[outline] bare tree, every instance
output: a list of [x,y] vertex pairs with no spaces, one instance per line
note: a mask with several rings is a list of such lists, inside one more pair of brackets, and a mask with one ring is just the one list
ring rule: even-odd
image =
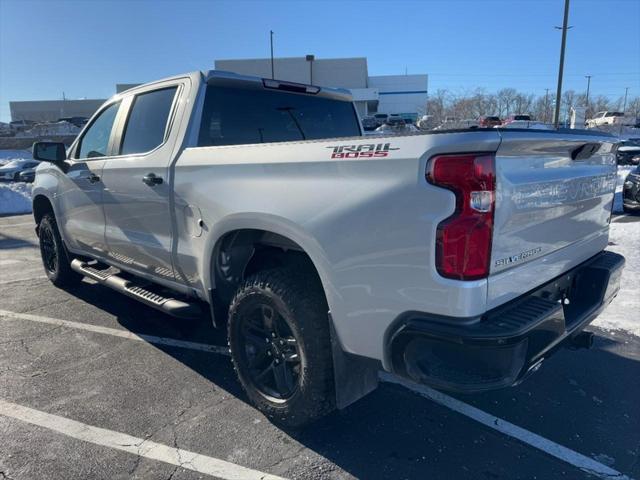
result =
[[[453,117],[459,120],[476,119],[480,117],[497,115],[503,118],[515,114],[530,114],[534,119],[548,123],[551,121],[554,106],[551,96],[547,95],[538,96],[518,91],[512,88],[504,88],[495,93],[489,93],[483,89],[477,89],[470,91],[454,94],[444,89],[439,89],[429,98],[425,107],[426,113],[432,116],[435,123],[442,123],[448,117]],[[621,110],[624,102],[623,97],[614,100],[602,95],[591,95],[587,106],[586,104],[586,93],[569,90],[563,92],[561,110],[563,118],[567,118],[572,107],[586,105],[586,113],[588,119],[596,111]],[[626,112],[629,116],[640,117],[640,97],[635,97],[627,100]]]

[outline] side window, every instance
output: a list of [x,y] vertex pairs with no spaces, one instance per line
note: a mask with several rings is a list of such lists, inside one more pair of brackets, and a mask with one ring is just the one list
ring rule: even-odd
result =
[[112,128],[121,102],[118,102],[105,109],[95,120],[81,138],[78,150],[77,158],[93,158],[106,156]]
[[177,87],[171,87],[137,95],[133,101],[125,129],[120,151],[121,155],[144,153],[152,150],[163,143],[165,136],[167,124]]
[[209,86],[206,93],[198,144],[200,146],[231,145],[293,141],[353,136],[360,136],[358,119],[350,102],[320,97],[262,89],[250,89]]

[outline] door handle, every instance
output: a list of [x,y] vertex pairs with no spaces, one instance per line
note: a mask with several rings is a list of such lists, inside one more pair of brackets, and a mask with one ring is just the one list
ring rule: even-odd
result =
[[144,176],[142,180],[145,184],[154,187],[152,186],[158,185],[163,183],[163,178],[155,175],[154,173],[148,173],[148,174]]
[[100,181],[100,177],[93,173],[92,173],[86,177],[85,177],[91,184],[96,183]]

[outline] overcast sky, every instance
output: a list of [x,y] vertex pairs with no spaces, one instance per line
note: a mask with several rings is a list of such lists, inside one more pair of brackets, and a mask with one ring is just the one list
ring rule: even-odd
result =
[[[300,56],[311,53],[320,58],[366,56],[370,75],[428,73],[430,92],[443,87],[458,93],[481,86],[491,92],[507,86],[542,95],[545,88],[555,89],[559,55],[560,32],[552,27],[562,23],[563,0],[445,1],[352,1],[318,2],[284,1],[277,2],[221,1],[103,1],[99,0],[49,1],[0,0],[0,120],[9,121],[8,100],[60,99],[64,93],[67,98],[107,98],[115,92],[115,83],[138,83],[188,71],[211,69],[215,59],[269,57],[269,29],[275,30],[275,56]],[[630,96],[640,95],[640,0],[572,0],[566,58],[566,89],[585,90],[585,74],[592,74],[591,93],[617,98],[630,86]]]

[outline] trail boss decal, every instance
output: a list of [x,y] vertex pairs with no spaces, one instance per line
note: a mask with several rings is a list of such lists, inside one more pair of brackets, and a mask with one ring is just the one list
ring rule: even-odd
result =
[[333,149],[331,157],[332,159],[339,158],[366,158],[387,157],[390,151],[399,150],[399,147],[391,147],[389,143],[381,143],[377,144],[346,145],[334,146],[325,147]]

